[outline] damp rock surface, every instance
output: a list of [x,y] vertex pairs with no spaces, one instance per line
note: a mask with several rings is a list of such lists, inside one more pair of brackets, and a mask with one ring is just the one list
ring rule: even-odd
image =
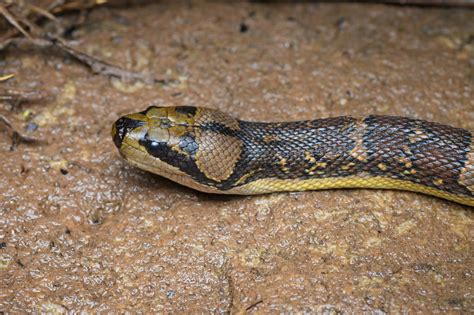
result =
[[353,4],[228,4],[191,2],[186,4],[161,3],[126,7],[101,7],[91,10],[86,22],[72,34],[76,48],[108,62],[136,71],[177,78],[180,83],[166,85],[126,82],[91,73],[88,69],[61,52],[21,45],[0,52],[1,74],[15,73],[15,78],[0,83],[4,87],[46,91],[49,98],[13,109],[1,102],[0,111],[19,129],[47,142],[36,145],[21,144],[12,150],[7,133],[0,132],[0,310],[7,313],[84,311],[193,313],[264,312],[350,313],[371,312],[469,313],[474,311],[474,218],[472,208],[433,197],[409,192],[372,190],[336,190],[274,194],[248,197],[210,195],[197,192],[130,166],[119,157],[110,136],[111,125],[119,116],[155,105],[192,105],[216,108],[250,121],[285,121],[343,115],[363,116],[370,114],[398,115],[440,122],[474,131],[474,14],[473,10]]

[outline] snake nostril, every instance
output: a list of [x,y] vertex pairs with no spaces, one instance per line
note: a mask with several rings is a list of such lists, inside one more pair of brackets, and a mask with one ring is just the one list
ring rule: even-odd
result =
[[126,117],[122,117],[116,121],[113,126],[112,132],[113,138],[113,140],[117,148],[120,148],[123,141],[123,140],[129,131],[141,126],[145,123],[144,121],[136,120]]

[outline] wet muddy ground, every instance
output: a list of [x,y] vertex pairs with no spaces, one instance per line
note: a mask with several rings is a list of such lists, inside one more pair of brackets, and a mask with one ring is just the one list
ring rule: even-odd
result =
[[171,312],[319,312],[327,314],[368,311],[383,312],[474,312],[474,214],[472,208],[429,196],[409,192],[366,190],[340,190],[275,194],[251,197],[212,196],[187,189],[167,180],[133,168],[120,159],[110,137],[111,123],[121,115],[154,105],[193,105],[217,108],[244,119],[270,121],[306,119],[341,115],[394,114],[430,120],[474,130],[474,10],[347,4],[169,4],[165,3],[123,8],[98,7],[90,12],[85,23],[71,32],[69,40],[77,49],[126,68],[180,81],[166,85],[122,81],[95,74],[65,54],[52,48],[36,48],[26,43],[0,51],[0,75],[15,74],[13,78],[0,83],[0,87],[44,92],[47,98],[13,107],[6,102],[0,103],[0,112],[21,132],[47,142],[34,145],[22,144],[12,150],[7,131],[0,132],[0,310],[9,313],[38,311],[63,312],[69,310]]

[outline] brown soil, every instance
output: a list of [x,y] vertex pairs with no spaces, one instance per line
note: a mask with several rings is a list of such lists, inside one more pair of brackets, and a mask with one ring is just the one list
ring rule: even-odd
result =
[[66,310],[172,312],[318,312],[327,314],[369,311],[382,312],[474,312],[474,214],[471,208],[437,198],[409,192],[365,190],[341,190],[275,194],[252,197],[227,197],[202,194],[129,166],[119,157],[109,135],[112,122],[123,114],[140,110],[150,105],[199,105],[217,108],[248,120],[296,120],[340,115],[393,114],[425,119],[474,130],[474,10],[348,4],[194,4],[178,5],[163,3],[123,8],[94,8],[84,25],[72,33],[73,45],[78,49],[129,69],[180,79],[181,83],[163,86],[124,82],[95,74],[60,51],[28,45],[13,46],[0,53],[0,75],[14,73],[16,77],[0,83],[0,87],[44,91],[49,97],[11,109],[7,103],[0,104],[0,110],[22,133],[38,124],[38,129],[27,134],[47,141],[36,145],[21,144],[12,151],[7,132],[0,133],[0,310],[8,313],[40,311],[61,312]]

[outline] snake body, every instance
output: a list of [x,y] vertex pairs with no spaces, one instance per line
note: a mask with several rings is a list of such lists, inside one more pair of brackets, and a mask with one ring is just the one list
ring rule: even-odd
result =
[[401,117],[372,115],[360,118],[346,116],[294,122],[272,122],[268,123],[243,121],[214,109],[187,106],[167,107],[152,106],[142,112],[126,115],[115,122],[112,129],[113,140],[121,155],[130,163],[142,169],[161,175],[186,186],[205,192],[227,194],[256,194],[273,192],[338,188],[368,188],[408,190],[432,195],[474,207],[474,142],[473,133],[463,129],[422,120]]

